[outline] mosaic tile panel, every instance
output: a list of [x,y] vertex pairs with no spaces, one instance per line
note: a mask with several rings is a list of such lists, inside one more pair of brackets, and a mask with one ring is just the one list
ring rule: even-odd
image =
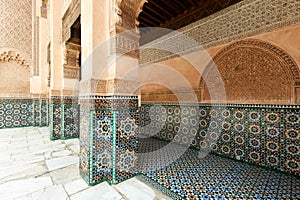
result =
[[89,184],[96,184],[105,180],[112,182],[113,176],[113,148],[112,144],[113,140],[114,123],[113,118],[114,120],[113,114],[114,115],[112,111],[91,111],[92,120],[92,128],[89,136],[91,140],[89,145],[90,153],[90,157],[89,162],[90,166],[89,177]]
[[53,139],[59,139],[63,137],[63,130],[62,123],[63,125],[62,118],[63,112],[62,114],[63,107],[62,109],[63,104],[62,103],[62,99],[59,97],[51,97],[50,102],[50,108],[49,112],[50,120],[50,138]]
[[33,116],[34,122],[34,126],[40,126],[41,120],[41,105],[39,99],[34,99],[33,102],[33,107],[34,111]]
[[33,108],[32,99],[0,99],[0,128],[6,128],[25,127],[32,126],[34,125],[33,114]]
[[33,105],[34,111],[33,116],[34,122],[34,126],[40,126],[40,127],[44,126],[48,126],[48,99],[42,98],[38,98],[40,99],[33,99]]
[[48,99],[22,99],[0,98],[0,128],[14,128],[18,127],[39,126],[48,126]]
[[49,110],[49,103],[48,99],[43,99],[39,100],[42,102],[40,102],[41,110],[40,108],[41,112],[41,117],[40,126],[48,126],[49,124],[48,114]]
[[90,111],[88,110],[80,109],[80,152],[79,159],[80,157],[79,166],[80,173],[84,180],[89,183],[89,173],[90,165],[89,161],[90,155],[90,129],[91,131]]
[[258,165],[272,168],[278,170],[300,175],[300,129],[300,106],[250,105],[218,105],[212,106],[200,104],[188,105],[161,104],[160,106],[153,104],[142,104],[140,111],[140,134],[149,137],[153,137],[167,141],[171,141],[196,148],[206,152],[210,152]]
[[[137,97],[95,97],[97,98],[101,98],[101,103],[92,97],[89,99],[81,99],[80,102],[81,107],[80,112],[80,150],[80,172],[85,181],[90,185],[94,185],[101,182],[106,181],[113,185],[129,178],[136,174],[137,146],[137,130],[138,132],[137,107],[133,110],[134,106],[123,102],[134,102],[134,105],[137,105]],[[113,102],[114,105],[109,104]],[[130,105],[129,107],[123,105]]]
[[69,138],[78,138],[79,136],[79,109],[80,109],[77,98],[76,100],[72,100],[72,102],[65,102],[63,107],[64,111],[64,138],[68,139]]
[[51,97],[50,104],[50,111],[49,109],[50,115],[50,138],[53,140],[59,139],[63,139],[78,138],[79,136],[79,108],[78,101],[77,97]]
[[138,142],[137,138],[138,134],[138,116],[136,108],[135,110],[127,110],[119,111],[115,112],[116,126],[115,144],[116,146],[116,170],[115,172],[116,174],[113,180],[113,183],[118,183],[132,177],[137,173],[136,168],[136,163],[138,158],[137,153]]
[[[165,147],[168,142],[150,138],[139,140],[139,153],[152,152],[147,160],[140,160],[139,167],[148,170],[143,172],[139,178],[146,181],[169,196],[173,199],[263,199],[298,199],[300,195],[300,184],[299,177],[293,176],[256,166],[236,161],[232,159],[228,159],[215,155],[210,154],[203,158],[199,158],[199,151],[191,149],[187,149],[177,160],[172,159],[174,155],[183,146],[174,143],[170,147],[169,151],[162,151],[158,157],[154,152]],[[161,166],[160,156],[166,160],[171,160],[169,165]]]

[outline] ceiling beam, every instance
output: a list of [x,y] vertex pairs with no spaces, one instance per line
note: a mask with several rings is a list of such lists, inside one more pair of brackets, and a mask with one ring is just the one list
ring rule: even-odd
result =
[[[172,17],[171,18],[177,17],[175,16],[171,13],[167,10],[169,9],[164,9],[162,6],[158,5],[155,1],[151,1],[151,2],[154,6],[162,11],[168,15]],[[161,1],[162,3],[164,2],[162,1]],[[165,16],[164,18],[166,18]]]
[[[148,9],[152,12],[156,14],[163,19],[164,19],[167,17],[163,15],[159,12],[151,7],[152,6],[147,6],[147,10]],[[169,17],[172,17],[171,13],[170,15],[168,14]]]
[[155,22],[149,20],[143,16],[140,16],[140,19],[144,21],[145,22],[146,22],[154,27],[156,27],[160,25],[161,24],[155,24]]
[[182,0],[176,0],[177,3],[183,8],[184,12],[186,12],[190,10],[192,9],[190,8],[183,3],[182,4]]
[[194,3],[196,2],[192,0],[188,0],[188,1],[194,9],[195,8],[197,7],[197,3]]
[[140,21],[139,24],[140,26],[147,27],[151,26],[151,24],[148,24],[148,23],[144,21]]
[[142,12],[141,14],[145,15],[145,17],[149,18],[147,19],[151,18],[150,19],[155,21],[156,22],[160,24],[163,22],[152,15],[147,12]]
[[170,8],[172,9],[170,10],[173,10],[176,14],[177,12],[177,16],[172,16],[175,17],[176,17],[181,14],[179,10],[175,7],[174,8],[174,4],[169,2],[170,1],[162,1],[163,4]]

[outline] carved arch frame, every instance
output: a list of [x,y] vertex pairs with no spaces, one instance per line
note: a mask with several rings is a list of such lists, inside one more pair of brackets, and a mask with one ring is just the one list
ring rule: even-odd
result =
[[4,47],[0,48],[0,62],[11,62],[15,61],[15,62],[23,67],[28,68],[28,71],[29,69],[31,76],[33,72],[33,68],[31,64],[31,60],[29,56],[22,52],[17,49],[9,47]]
[[277,46],[268,42],[262,40],[254,39],[246,39],[244,40],[240,40],[228,45],[223,48],[216,54],[205,68],[201,78],[199,82],[199,88],[201,92],[201,101],[205,100],[204,99],[203,94],[205,86],[205,77],[207,77],[210,72],[211,66],[213,65],[229,51],[242,47],[250,46],[254,48],[258,48],[272,54],[275,57],[283,62],[282,67],[287,76],[291,81],[291,104],[300,104],[300,71],[295,61],[289,53]]

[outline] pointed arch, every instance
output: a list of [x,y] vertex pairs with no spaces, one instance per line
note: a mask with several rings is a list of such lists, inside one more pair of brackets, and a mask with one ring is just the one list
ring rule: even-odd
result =
[[[206,67],[199,84],[201,91],[201,101],[206,102],[210,101],[209,92],[206,85],[209,84],[214,85],[213,81],[208,77],[212,76],[212,65],[216,65],[220,73],[225,86],[227,102],[232,103],[268,103],[293,104],[300,101],[300,90],[299,86],[300,80],[300,72],[296,63],[289,53],[273,44],[261,40],[253,39],[248,39],[235,42],[225,47],[218,52]],[[204,80],[210,80],[205,83]],[[216,85],[211,88],[217,87]]]

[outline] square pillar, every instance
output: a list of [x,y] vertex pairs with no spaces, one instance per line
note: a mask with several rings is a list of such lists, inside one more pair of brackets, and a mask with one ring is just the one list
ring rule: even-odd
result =
[[50,121],[50,139],[52,140],[63,139],[67,139],[78,138],[79,136],[79,112],[78,97],[56,96],[51,96],[50,101],[49,109]]
[[137,156],[138,115],[138,96],[94,96],[80,99],[81,110],[80,115],[81,122],[80,131],[80,174],[89,185],[94,185],[101,182],[106,181],[112,184],[116,184],[132,177],[137,174],[136,166]]
[[46,98],[34,98],[33,101],[33,126],[40,126],[38,127],[48,126],[48,99]]

